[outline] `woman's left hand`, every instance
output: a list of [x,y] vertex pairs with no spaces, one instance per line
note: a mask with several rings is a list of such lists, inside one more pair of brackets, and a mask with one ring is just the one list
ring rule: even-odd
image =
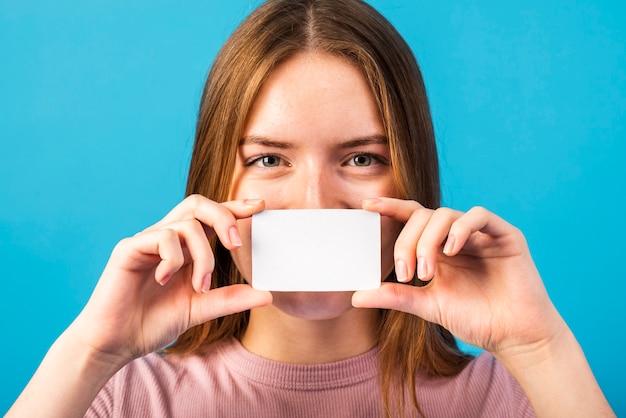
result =
[[359,307],[395,309],[413,314],[443,326],[463,341],[490,351],[495,355],[528,350],[551,339],[566,326],[551,302],[529,252],[525,238],[519,230],[484,208],[476,207],[465,213],[445,208],[434,210],[426,209],[417,202],[387,198],[364,200],[363,208],[392,218],[405,224],[396,242],[394,252],[396,274],[399,282],[409,282],[416,272],[418,279],[430,282],[424,287],[409,286],[402,283],[383,283],[380,289],[356,292],[353,297],[353,305]]

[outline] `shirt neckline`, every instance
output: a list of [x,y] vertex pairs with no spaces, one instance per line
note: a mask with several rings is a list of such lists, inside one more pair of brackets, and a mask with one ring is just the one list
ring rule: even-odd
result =
[[257,383],[273,387],[298,391],[312,391],[341,388],[378,377],[379,373],[378,348],[374,348],[360,355],[347,359],[329,363],[308,365],[287,363],[267,359],[250,352],[237,340],[233,338],[221,345],[218,350],[226,365],[235,373]]

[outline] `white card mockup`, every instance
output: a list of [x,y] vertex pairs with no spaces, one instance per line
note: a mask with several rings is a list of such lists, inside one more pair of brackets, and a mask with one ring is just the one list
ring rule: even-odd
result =
[[298,209],[294,210],[267,210],[252,216],[251,244],[252,248],[252,285],[255,289],[277,291],[344,291],[365,290],[379,288],[381,280],[381,260],[380,215],[374,212],[352,209]]

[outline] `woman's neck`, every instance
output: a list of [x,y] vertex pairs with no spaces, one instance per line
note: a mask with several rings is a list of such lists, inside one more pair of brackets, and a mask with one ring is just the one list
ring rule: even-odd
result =
[[380,319],[380,314],[378,310],[350,308],[336,318],[313,319],[303,318],[290,315],[272,305],[251,310],[249,324],[241,339],[241,343],[248,351],[268,359],[283,362],[299,364],[320,364],[342,360],[359,355],[371,349],[376,345]]

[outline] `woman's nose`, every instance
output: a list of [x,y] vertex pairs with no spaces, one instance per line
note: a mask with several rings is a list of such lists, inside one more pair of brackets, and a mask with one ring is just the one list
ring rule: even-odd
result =
[[301,170],[294,178],[290,189],[291,202],[290,206],[295,209],[315,209],[346,208],[350,206],[347,203],[346,193],[342,192],[340,185],[341,183],[332,172],[321,167],[309,167],[305,170]]

